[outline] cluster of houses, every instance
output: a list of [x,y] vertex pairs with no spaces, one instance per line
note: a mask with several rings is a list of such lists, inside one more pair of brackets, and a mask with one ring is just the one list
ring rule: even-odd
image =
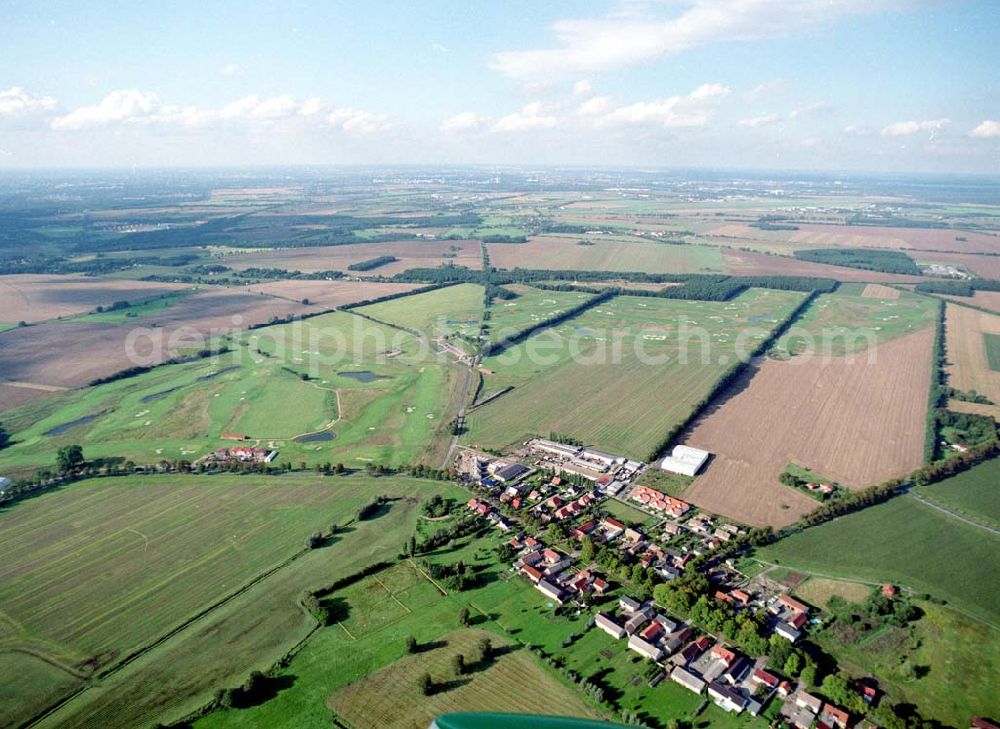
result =
[[467,508],[477,515],[487,519],[491,522],[502,532],[507,532],[512,529],[512,525],[510,521],[487,501],[471,498],[467,503]]
[[508,544],[521,551],[513,566],[544,595],[554,602],[561,605],[573,599],[584,604],[590,594],[603,596],[609,588],[608,582],[588,569],[572,571],[573,559],[553,549],[546,547],[535,537],[513,537]]
[[785,700],[780,712],[782,719],[789,725],[798,729],[809,729],[813,726],[829,729],[847,729],[850,716],[847,711],[829,703],[809,693],[800,686],[797,690],[784,696]]
[[644,485],[637,485],[629,495],[630,499],[655,512],[662,513],[678,519],[691,509],[688,503],[670,496]]
[[203,461],[218,463],[272,463],[278,455],[277,451],[265,448],[246,446],[235,446],[215,449],[212,453],[205,457]]

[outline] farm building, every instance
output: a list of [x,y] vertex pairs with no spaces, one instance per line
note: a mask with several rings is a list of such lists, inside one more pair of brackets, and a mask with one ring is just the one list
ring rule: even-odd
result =
[[684,445],[678,445],[672,450],[671,455],[663,459],[661,466],[662,470],[677,473],[688,476],[695,476],[699,470],[709,457],[709,452],[696,448]]
[[571,458],[576,456],[581,451],[581,447],[568,445],[551,440],[538,438],[528,442],[528,447],[553,455],[566,458]]
[[695,674],[679,666],[672,671],[670,679],[697,694],[703,693],[706,683]]
[[659,661],[663,656],[663,652],[660,648],[637,635],[630,635],[628,642],[629,649],[633,650],[653,661]]
[[603,613],[598,612],[595,618],[595,625],[608,634],[617,639],[624,637],[625,632],[621,625]]

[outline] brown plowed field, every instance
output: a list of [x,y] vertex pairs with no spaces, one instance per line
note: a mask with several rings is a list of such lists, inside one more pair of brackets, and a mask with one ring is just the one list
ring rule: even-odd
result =
[[969,255],[915,251],[909,254],[916,262],[925,264],[934,263],[953,265],[966,268],[978,276],[990,279],[1000,279],[1000,256]]
[[797,224],[798,231],[767,231],[741,223],[731,223],[710,229],[709,236],[763,241],[795,249],[812,248],[878,248],[935,251],[954,251],[958,253],[1000,253],[1000,236],[983,233],[960,231],[951,229],[850,226],[831,224]]
[[[147,328],[164,346],[158,361],[168,358],[171,336],[182,330],[207,337],[246,328],[249,324],[266,323],[273,317],[313,312],[320,308],[239,289],[212,288],[184,297],[164,310],[123,323],[53,321],[8,331],[0,335],[0,384],[6,381],[22,381],[47,385],[75,387],[134,365],[126,355],[126,343],[132,329]],[[0,408],[44,397],[47,393],[42,390],[29,390],[0,398]],[[179,348],[197,348],[201,343],[188,337],[174,340]],[[150,341],[142,337],[137,348],[140,355],[147,356],[151,350],[141,345]]]
[[[280,268],[310,272],[332,270],[346,271],[348,265],[383,256],[395,256],[401,260],[367,271],[350,273],[357,276],[393,275],[411,268],[426,267],[436,267],[449,262],[476,270],[482,269],[482,258],[480,242],[473,240],[427,240],[343,245],[337,246],[297,248],[243,253],[224,256],[217,261],[238,271],[253,267]],[[445,257],[445,253],[454,253],[454,257]]]
[[11,323],[23,321],[30,323],[85,313],[99,306],[109,306],[118,300],[127,300],[133,303],[174,291],[191,287],[187,285],[98,278],[75,275],[16,274],[0,276],[0,321]]
[[826,277],[849,282],[917,283],[925,279],[920,277],[886,273],[824,264],[753,252],[724,248],[722,250],[725,262],[725,273],[735,275],[774,275]]
[[900,295],[900,290],[891,287],[879,284],[867,284],[863,290],[861,295],[866,298],[887,299],[898,299]]
[[684,494],[683,498],[705,509],[754,525],[785,526],[819,505],[813,498],[780,484],[777,478],[789,463],[797,463],[855,490],[910,471],[921,465],[934,329],[926,328],[877,347],[873,364],[868,357],[830,359],[799,357],[787,362],[768,360],[707,410],[684,436],[683,442],[716,454],[703,473]]
[[246,290],[296,301],[306,298],[314,305],[326,308],[333,308],[357,302],[409,291],[422,287],[424,284],[392,283],[381,283],[362,281],[324,281],[302,280],[283,280],[246,286]]
[[991,310],[1000,313],[1000,292],[988,291],[975,291],[971,297],[964,297],[945,295],[941,295],[941,298],[959,303],[969,304]]
[[[1000,403],[1000,373],[991,369],[988,362],[983,333],[1000,334],[1000,315],[994,315],[949,303],[946,307],[946,343],[948,384],[960,390],[973,390],[988,397],[995,403]],[[953,402],[951,408],[960,411],[992,415],[1000,420],[1000,405],[984,405]]]

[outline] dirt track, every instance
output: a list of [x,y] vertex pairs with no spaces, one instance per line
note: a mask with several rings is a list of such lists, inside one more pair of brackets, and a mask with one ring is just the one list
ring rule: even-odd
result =
[[732,389],[725,400],[715,402],[685,435],[683,442],[716,454],[705,471],[684,494],[685,499],[709,510],[754,525],[786,526],[819,504],[805,494],[780,484],[777,478],[789,462],[802,465],[849,488],[858,489],[907,472],[921,466],[933,331],[929,327],[878,347],[874,364],[865,356],[852,360],[840,356],[824,363],[821,358],[795,358],[789,362],[768,360]]

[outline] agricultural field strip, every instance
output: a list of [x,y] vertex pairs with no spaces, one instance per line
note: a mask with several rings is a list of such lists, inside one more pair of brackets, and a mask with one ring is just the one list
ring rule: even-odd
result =
[[[193,503],[206,500],[204,494],[196,493],[172,504],[160,511],[136,522],[126,500],[120,504],[122,511],[78,535],[79,542],[91,555],[84,564],[80,562],[80,550],[58,556],[67,546],[61,542],[52,543],[50,549],[35,553],[36,557],[27,564],[45,564],[46,578],[34,577],[31,587],[19,586],[17,590],[17,602],[24,604],[33,621],[45,622],[46,616],[60,614],[60,639],[70,644],[83,640],[94,631],[100,636],[99,624],[138,601],[173,583],[181,576],[202,571],[214,560],[237,547],[228,540],[205,554],[162,576],[156,582],[135,588],[124,602],[119,601],[100,611],[83,611],[74,618],[61,613],[64,603],[74,601],[90,592],[88,583],[78,584],[68,592],[65,585],[74,583],[72,576],[81,573],[100,572],[104,566],[136,548],[138,540],[127,536],[130,528],[142,531],[172,511],[188,509]],[[170,545],[183,540],[183,536],[200,525],[218,523],[218,514],[206,508],[204,514],[175,521],[154,537]],[[164,549],[158,562],[170,564],[176,562],[176,552]],[[260,523],[242,535],[244,539],[266,527],[275,528],[275,524]],[[238,499],[260,500],[256,490],[249,490]],[[19,549],[8,550],[8,563],[19,557]],[[155,563],[144,562],[143,572],[154,572]],[[16,531],[5,535],[5,540],[19,537]],[[144,622],[157,621],[158,616],[150,614]],[[100,538],[96,536],[110,527],[113,531]],[[59,602],[53,599],[52,592],[59,592]],[[26,532],[33,525],[27,524],[19,531]],[[255,567],[266,567],[266,562],[262,560]],[[28,540],[18,539],[19,546]],[[179,540],[172,539],[176,535],[182,535]],[[113,551],[107,550],[118,542]],[[188,593],[186,597],[200,598]],[[211,572],[204,576],[209,581]]]

